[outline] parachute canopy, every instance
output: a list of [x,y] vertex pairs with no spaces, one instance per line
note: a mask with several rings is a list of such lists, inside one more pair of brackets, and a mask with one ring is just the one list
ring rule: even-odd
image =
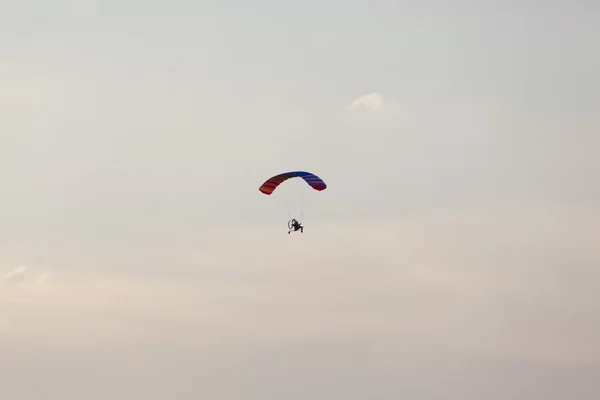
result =
[[303,179],[315,190],[320,191],[324,190],[327,186],[323,180],[317,176],[311,173],[303,171],[294,171],[280,174],[272,177],[263,183],[263,185],[258,189],[263,193],[267,195],[272,194],[275,189],[283,182],[291,178],[299,177]]

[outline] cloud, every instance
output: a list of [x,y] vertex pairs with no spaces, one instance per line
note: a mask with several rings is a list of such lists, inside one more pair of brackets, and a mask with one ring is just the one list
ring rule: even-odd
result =
[[361,109],[370,111],[374,111],[380,109],[384,104],[384,97],[379,93],[376,92],[364,95],[363,95],[355,99],[348,108],[355,109]]
[[50,274],[47,272],[39,272],[32,274],[30,269],[22,264],[6,274],[5,274],[1,281],[2,285],[23,288],[39,289],[48,287]]
[[[600,214],[595,209],[512,209],[504,207],[460,213],[440,212],[408,216],[394,221],[309,222],[304,235],[287,235],[284,227],[226,227],[189,232],[170,242],[161,236],[144,236],[139,244],[102,244],[82,250],[78,263],[144,264],[144,269],[62,271],[46,291],[24,286],[20,299],[27,302],[3,307],[13,327],[0,343],[0,353],[15,361],[2,369],[6,384],[0,385],[0,398],[27,390],[15,383],[26,370],[33,380],[43,379],[36,398],[66,398],[53,378],[74,375],[83,366],[122,386],[133,397],[142,386],[153,390],[143,398],[162,398],[173,384],[201,397],[239,398],[244,389],[257,398],[278,398],[275,393],[302,385],[285,379],[300,374],[314,391],[348,388],[354,393],[365,393],[387,376],[386,389],[406,394],[397,377],[399,371],[424,381],[458,373],[466,384],[497,379],[499,369],[507,375],[523,367],[580,373],[597,367],[600,326],[596,286],[600,253],[596,245]],[[83,398],[89,385],[73,385],[71,398]],[[252,386],[266,377],[277,377],[269,388]],[[240,393],[223,383],[232,380],[241,381]],[[107,394],[107,388],[99,387],[98,396]],[[70,255],[80,247],[71,246]],[[363,376],[359,381],[345,378]],[[159,365],[170,365],[168,372]]]
[[406,124],[408,118],[412,113],[408,104],[399,100],[385,97],[381,93],[373,92],[358,97],[347,106],[338,117],[341,121],[350,121],[351,125],[359,126],[363,124],[372,128],[373,124],[377,124],[379,128],[390,128],[397,127],[399,123]]
[[3,277],[2,282],[5,285],[16,285],[25,283],[26,274],[29,269],[25,266],[19,266],[8,273]]
[[[565,312],[546,316],[550,320],[558,320],[576,305],[557,302],[558,289],[569,292],[577,288],[578,295],[569,299],[582,307],[593,298],[593,287],[586,283],[595,272],[587,267],[600,259],[592,239],[598,233],[592,213],[587,218],[567,210],[501,210],[461,214],[444,213],[420,215],[388,222],[339,222],[335,224],[308,223],[306,234],[292,237],[274,227],[238,227],[215,229],[189,236],[178,243],[160,244],[161,238],[149,237],[138,247],[111,248],[109,261],[124,264],[145,263],[144,271],[124,273],[114,269],[107,275],[64,275],[45,291],[30,290],[29,297],[21,296],[49,315],[68,317],[71,313],[88,311],[91,319],[97,313],[131,316],[133,339],[138,333],[136,315],[145,315],[159,327],[166,321],[176,324],[197,323],[230,334],[245,331],[257,341],[300,339],[312,335],[333,337],[350,332],[363,335],[410,332],[434,336],[443,321],[425,316],[449,301],[449,319],[487,318],[483,309],[489,306],[490,316],[478,327],[495,326],[493,315],[504,303],[503,293],[512,292],[511,301],[519,302],[535,291],[537,298],[532,304],[543,309],[545,303]],[[569,254],[579,254],[580,264],[566,266],[555,262]],[[89,329],[109,329],[110,319],[90,322]],[[121,325],[113,340],[129,340],[126,323]],[[138,257],[141,248],[156,249],[146,260]],[[263,324],[247,325],[250,314]],[[389,313],[402,313],[397,321],[389,321]],[[92,331],[81,340],[96,340]],[[529,337],[528,330],[511,333]],[[519,310],[513,310],[512,319],[518,315]],[[412,298],[407,309],[406,296]]]

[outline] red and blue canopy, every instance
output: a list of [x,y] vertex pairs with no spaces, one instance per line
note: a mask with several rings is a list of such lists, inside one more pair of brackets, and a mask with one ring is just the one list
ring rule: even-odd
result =
[[327,186],[323,180],[317,176],[311,173],[303,171],[294,171],[290,172],[286,172],[272,177],[265,181],[259,189],[263,193],[267,195],[272,194],[277,187],[282,183],[287,180],[293,178],[301,178],[305,180],[314,190],[321,191],[327,188]]

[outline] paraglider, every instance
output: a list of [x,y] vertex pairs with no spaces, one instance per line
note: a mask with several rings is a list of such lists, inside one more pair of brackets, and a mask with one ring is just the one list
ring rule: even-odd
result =
[[[293,171],[279,174],[272,177],[267,180],[259,187],[259,191],[266,195],[270,195],[284,182],[292,178],[301,178],[313,189],[317,191],[323,191],[328,187],[323,180],[317,176],[311,173],[303,171]],[[299,221],[294,218],[288,222],[288,233],[299,231],[303,233],[304,228]]]

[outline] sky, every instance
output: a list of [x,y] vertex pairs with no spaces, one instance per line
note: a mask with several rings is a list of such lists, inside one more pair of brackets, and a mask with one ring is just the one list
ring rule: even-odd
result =
[[[2,184],[0,239],[0,397],[4,400],[138,399],[405,399],[426,400],[600,399],[600,180],[600,100],[599,5],[593,2],[401,1],[308,0],[304,2],[242,1],[29,0],[7,3],[0,14],[0,177]],[[309,170],[327,181],[328,189],[317,193],[298,180],[284,183],[272,197],[261,194],[257,188],[270,176],[289,170]],[[305,224],[305,233],[288,235],[286,221],[294,214]]]

